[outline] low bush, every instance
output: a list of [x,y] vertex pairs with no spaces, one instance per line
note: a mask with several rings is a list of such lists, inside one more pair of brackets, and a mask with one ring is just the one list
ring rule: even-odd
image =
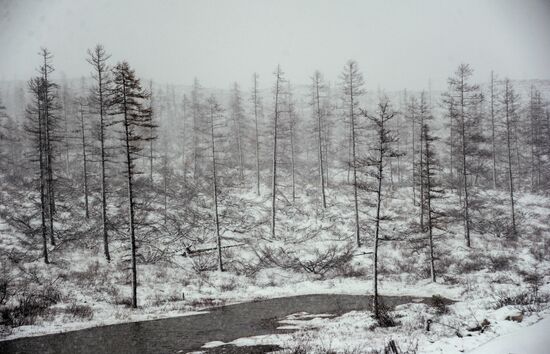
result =
[[26,325],[31,325],[35,323],[37,318],[44,315],[50,306],[55,304],[61,300],[61,293],[52,286],[45,286],[44,288],[32,291],[27,291],[18,297],[17,304],[4,306],[0,307],[0,324],[15,327]]
[[536,312],[541,310],[541,305],[549,302],[550,298],[547,294],[543,294],[531,287],[528,290],[513,294],[500,293],[495,296],[495,303],[494,308],[497,309],[507,306],[512,306],[516,307],[523,312],[530,313]]
[[324,278],[329,273],[341,274],[349,269],[351,260],[353,256],[353,248],[348,246],[340,247],[334,245],[322,250],[318,248],[306,252],[292,252],[280,247],[275,249],[269,248],[260,249],[259,258],[266,266],[274,266],[294,271],[310,273]]
[[88,305],[84,305],[73,303],[66,308],[66,313],[76,318],[85,319],[89,320],[93,318],[93,314],[94,314],[92,307]]
[[500,254],[496,255],[488,255],[490,269],[493,271],[500,271],[509,270],[512,264],[516,261],[516,257],[510,254]]
[[431,301],[431,306],[435,309],[437,314],[440,315],[444,314],[448,312],[448,309],[446,299],[441,296],[436,294],[432,296]]
[[190,257],[192,264],[193,270],[197,273],[201,273],[207,271],[214,271],[217,267],[217,261],[215,255],[212,253],[205,253],[199,252]]
[[460,260],[456,265],[458,274],[466,274],[476,272],[485,269],[487,267],[485,258],[483,254],[475,252],[477,253],[472,253],[468,256]]
[[384,328],[389,327],[394,327],[398,325],[398,323],[395,319],[391,312],[391,308],[386,305],[383,301],[380,301],[379,305],[378,318],[374,318],[377,320],[377,325]]

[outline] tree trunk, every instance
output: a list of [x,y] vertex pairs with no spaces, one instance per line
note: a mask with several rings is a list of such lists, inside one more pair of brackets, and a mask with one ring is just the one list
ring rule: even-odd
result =
[[273,142],[272,175],[272,193],[271,228],[271,233],[273,239],[276,235],[275,227],[276,229],[276,188],[277,166],[277,136],[278,130],[279,106],[279,95],[281,74],[280,71],[280,67],[278,67],[277,72],[275,93],[274,112],[274,121]]
[[243,152],[241,134],[240,118],[236,115],[234,115],[234,122],[236,130],[236,136],[238,152],[239,168],[239,175],[241,183],[244,182],[244,165]]
[[44,159],[44,149],[45,145],[43,135],[44,126],[40,106],[38,109],[39,139],[39,158],[40,180],[40,189],[41,211],[41,226],[42,240],[44,263],[49,264],[47,244],[46,212],[45,187]]
[[[420,148],[419,154],[420,162],[419,160],[420,168],[420,174],[419,178],[420,188],[420,224],[421,232],[425,232],[424,223],[424,210],[425,206],[424,183],[422,171],[423,161],[423,137],[420,131],[420,139],[419,146],[420,144],[419,150]],[[426,112],[422,111],[420,117],[420,126],[422,130],[424,122],[424,116]],[[422,110],[424,110],[424,97],[422,96],[421,100]],[[424,93],[421,94],[424,95]]]
[[[411,117],[411,122],[412,144],[412,174],[413,196],[413,205],[416,205],[416,155],[415,142],[416,138],[415,129],[415,123],[416,117],[413,110]],[[414,97],[410,98],[414,100]]]
[[323,132],[322,127],[322,115],[320,105],[319,82],[319,78],[317,75],[315,78],[316,109],[317,117],[318,143],[318,152],[319,170],[319,174],[320,180],[319,180],[321,192],[322,204],[323,208],[326,208],[326,201],[325,188],[324,173],[323,158],[322,135]]
[[50,98],[48,96],[49,86],[48,75],[48,67],[46,54],[44,54],[44,72],[43,76],[44,80],[44,97],[43,114],[45,126],[45,142],[46,164],[45,164],[47,176],[47,193],[49,209],[48,211],[49,223],[50,242],[52,246],[55,246],[54,226],[55,202],[53,180],[52,153],[50,128],[52,124],[49,110],[49,102]]
[[469,203],[468,195],[467,176],[466,151],[466,149],[465,113],[464,110],[465,103],[464,96],[464,77],[462,74],[461,79],[461,120],[461,129],[462,161],[463,188],[464,192],[464,222],[466,245],[467,247],[471,247],[470,234]]
[[100,117],[100,138],[101,170],[101,189],[102,229],[104,249],[104,255],[109,263],[111,259],[109,249],[108,233],[107,228],[107,211],[106,188],[105,163],[106,162],[105,151],[105,124],[104,120],[105,112],[105,104],[103,94],[103,72],[98,62],[97,70],[98,76],[99,105]]
[[213,193],[214,207],[215,219],[216,239],[217,243],[218,263],[218,269],[221,273],[225,270],[223,268],[222,257],[222,250],[220,230],[219,219],[218,207],[217,188],[217,182],[215,150],[214,122],[214,112],[212,107],[210,114],[211,126],[211,147],[212,157],[213,179]]
[[510,101],[511,95],[508,81],[505,82],[506,87],[505,88],[506,92],[505,105],[506,125],[507,131],[507,139],[508,161],[509,183],[509,189],[511,203],[512,229],[513,234],[512,237],[516,238],[517,234],[515,215],[514,187],[513,180],[512,164],[511,141],[511,134],[510,111]]
[[497,190],[496,189],[497,185],[496,174],[496,147],[495,130],[495,126],[494,103],[494,75],[492,70],[491,72],[491,109],[491,119],[492,141],[492,177],[493,189]]
[[435,261],[434,253],[433,232],[433,217],[431,201],[432,197],[431,192],[432,191],[431,174],[432,167],[430,164],[430,145],[428,141],[427,127],[423,127],[424,131],[425,155],[426,153],[425,164],[425,168],[426,194],[427,212],[428,224],[430,256],[430,273],[432,282],[436,282]]
[[376,212],[375,227],[375,236],[373,250],[373,310],[375,318],[379,319],[380,314],[379,312],[378,289],[378,250],[379,238],[380,220],[380,216],[382,193],[383,165],[383,119],[382,124],[380,128],[381,132],[380,135],[380,141],[378,167],[378,171],[377,202]]
[[137,273],[136,250],[135,228],[134,221],[134,208],[133,185],[133,175],[132,160],[130,152],[130,142],[128,117],[127,108],[126,96],[124,93],[124,122],[125,134],[126,154],[127,176],[127,183],[129,206],[129,227],[131,243],[131,257],[132,279],[132,307],[137,309]]
[[289,99],[289,107],[290,129],[290,134],[291,156],[291,171],[292,193],[292,202],[295,203],[296,196],[295,179],[295,150],[294,129],[294,125],[295,123],[294,118],[294,113],[292,107],[291,108],[292,103],[290,101],[290,97]]
[[260,167],[259,144],[258,120],[258,98],[257,96],[258,92],[257,83],[258,75],[254,73],[253,79],[254,77],[254,84],[253,95],[255,127],[255,146],[256,168],[256,183],[257,195],[260,196]]
[[354,87],[352,71],[350,69],[350,76],[349,80],[350,90],[350,121],[351,125],[350,129],[351,133],[352,157],[353,178],[354,198],[355,220],[355,232],[357,248],[361,246],[360,235],[359,213],[358,206],[358,197],[357,174],[356,147],[355,117],[354,106],[354,98],[353,89]]
[[89,217],[89,213],[88,190],[87,167],[86,145],[85,134],[84,114],[83,107],[82,103],[80,103],[80,109],[81,131],[82,150],[83,156],[83,173],[84,187],[85,209],[85,215],[88,220]]

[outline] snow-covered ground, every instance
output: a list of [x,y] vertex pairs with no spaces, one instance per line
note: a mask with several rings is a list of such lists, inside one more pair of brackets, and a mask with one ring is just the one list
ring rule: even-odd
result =
[[[298,328],[292,333],[239,339],[233,343],[238,345],[263,344],[278,344],[286,348],[305,347],[311,352],[322,352],[327,349],[360,353],[382,348],[392,338],[402,350],[415,350],[419,353],[462,353],[481,347],[477,353],[485,353],[515,340],[506,338],[537,336],[548,326],[549,310],[546,296],[550,293],[550,271],[549,237],[547,221],[550,214],[550,199],[525,193],[518,199],[518,208],[523,215],[521,222],[522,237],[515,241],[475,232],[472,237],[473,249],[464,248],[460,223],[451,224],[447,233],[439,235],[436,239],[438,281],[433,283],[428,280],[426,249],[411,246],[413,242],[383,241],[380,250],[380,293],[384,295],[441,296],[457,301],[440,314],[434,307],[416,303],[399,306],[389,314],[398,322],[398,326],[385,328],[376,327],[369,311],[356,311],[337,317],[320,316],[315,314],[298,314],[281,321],[281,328]],[[140,264],[138,268],[138,290],[139,308],[135,311],[126,306],[130,293],[127,264],[121,255],[128,251],[124,243],[113,242],[114,261],[108,263],[100,256],[94,244],[89,248],[69,247],[52,252],[53,264],[46,266],[40,260],[20,265],[8,271],[13,278],[24,275],[42,280],[42,284],[50,284],[61,292],[61,300],[33,324],[2,330],[0,340],[59,332],[109,324],[193,314],[210,306],[292,295],[327,293],[350,294],[370,294],[372,285],[369,240],[361,249],[354,249],[349,266],[323,275],[258,262],[261,250],[276,251],[282,248],[303,261],[312,260],[335,245],[340,251],[353,244],[347,234],[353,211],[346,196],[334,196],[332,205],[325,213],[313,207],[310,199],[300,206],[282,211],[281,228],[286,230],[279,240],[230,235],[232,244],[246,244],[223,251],[230,271],[222,273],[210,270],[197,272],[196,257],[175,256],[172,262]],[[395,191],[393,199],[388,199],[384,207],[395,216],[384,225],[383,236],[405,235],[411,241],[420,239],[409,231],[417,216],[410,206],[408,190]],[[506,193],[489,196],[497,201],[481,211],[485,215],[506,213]],[[1,226],[0,248],[17,247],[12,230],[6,223]],[[93,318],[80,318],[68,309],[75,304],[92,308]],[[544,302],[522,304],[518,295],[532,296],[535,291]],[[304,234],[301,230],[316,230],[311,238],[305,237],[298,242],[291,242]],[[505,319],[523,312],[522,322],[516,322]],[[256,198],[252,193],[239,196],[247,202]],[[467,330],[483,324],[487,324],[483,332]],[[370,208],[364,207],[363,221],[369,217]],[[425,331],[428,318],[433,321],[430,331]],[[531,277],[538,274],[535,290]],[[451,206],[455,202],[450,199],[445,206]],[[223,343],[209,343],[213,346]]]

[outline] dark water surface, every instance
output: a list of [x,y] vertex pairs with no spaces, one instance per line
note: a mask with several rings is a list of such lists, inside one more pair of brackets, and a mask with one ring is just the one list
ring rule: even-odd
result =
[[[23,338],[0,342],[0,353],[46,353],[67,354],[88,353],[92,354],[107,353],[184,353],[200,349],[206,342],[217,341],[230,342],[238,338],[284,332],[276,328],[281,325],[278,321],[293,313],[306,312],[313,314],[328,313],[338,315],[355,310],[368,310],[371,306],[372,296],[322,294],[324,295],[308,295],[271,299],[212,308],[207,312],[195,315],[97,327],[63,333]],[[431,303],[431,298],[422,298],[402,296],[383,296],[383,302],[390,307],[413,302]],[[260,345],[256,348],[241,349],[241,352],[267,352],[274,349],[266,345],[264,351]]]

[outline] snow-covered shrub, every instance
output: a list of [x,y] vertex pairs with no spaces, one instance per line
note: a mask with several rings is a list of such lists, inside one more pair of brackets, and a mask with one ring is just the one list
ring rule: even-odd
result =
[[242,283],[242,278],[241,280],[235,275],[228,272],[216,272],[209,274],[208,282],[213,286],[219,289],[224,292],[231,291],[236,289],[239,283]]
[[66,308],[66,313],[76,318],[84,319],[88,319],[88,320],[93,318],[93,310],[91,306],[73,303]]
[[[399,324],[392,313],[390,312],[392,311],[391,307],[387,306],[381,299],[379,302],[378,318],[374,318],[378,321],[377,322],[376,326],[381,327],[394,327],[398,325]],[[373,329],[375,328],[370,328]]]
[[495,272],[500,271],[509,270],[512,265],[517,261],[517,257],[515,255],[508,253],[504,254],[489,254],[488,258],[489,260],[490,269]]
[[437,314],[440,315],[444,314],[448,312],[447,303],[446,299],[441,296],[436,294],[437,295],[432,295],[431,302],[431,306],[435,309]]
[[353,254],[353,248],[347,245],[345,246],[329,245],[325,247],[318,246],[292,250],[281,247],[272,248],[266,246],[260,250],[260,260],[267,266],[273,266],[285,269],[309,273],[322,277],[325,277],[330,272],[338,274],[344,272],[349,267]]
[[503,291],[494,295],[495,301],[494,308],[497,309],[507,306],[514,306],[523,313],[533,313],[541,310],[544,304],[548,305],[550,301],[550,294],[541,292],[540,287],[542,284],[542,278],[539,274],[532,273],[524,275],[524,280],[528,284],[528,288],[520,291]]
[[55,304],[61,300],[61,293],[52,286],[48,285],[40,289],[27,290],[17,298],[17,302],[16,304],[4,306],[0,308],[0,323],[8,326],[15,327],[26,325],[31,325],[35,323],[37,317],[42,316],[45,314],[50,306]]
[[213,253],[197,253],[191,257],[190,257],[192,265],[193,270],[197,273],[202,273],[202,272],[215,270],[217,266],[216,259]]
[[479,252],[471,252],[468,256],[458,260],[457,267],[457,272],[460,274],[466,274],[476,272],[486,268],[486,263],[485,258],[483,254]]
[[546,239],[541,236],[541,240],[537,242],[534,242],[529,248],[530,253],[532,254],[535,259],[539,262],[550,260],[550,240]]

